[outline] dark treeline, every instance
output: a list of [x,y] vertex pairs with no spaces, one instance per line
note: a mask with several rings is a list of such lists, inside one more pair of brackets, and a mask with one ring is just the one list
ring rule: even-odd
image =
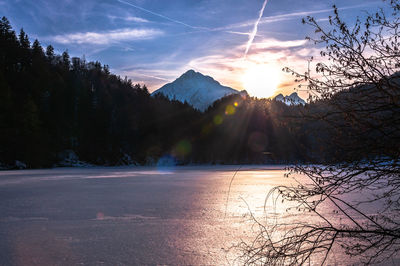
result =
[[317,130],[318,122],[300,118],[304,113],[321,109],[318,104],[302,106],[289,106],[273,100],[257,99],[237,95],[224,98],[218,101],[205,112],[201,113],[188,105],[161,97],[151,97],[146,87],[132,84],[131,80],[111,74],[108,67],[97,62],[87,62],[83,59],[70,57],[67,51],[58,56],[51,45],[44,49],[36,39],[32,44],[23,29],[17,36],[7,19],[3,17],[0,23],[0,160],[3,167],[13,167],[24,164],[28,167],[51,167],[72,156],[82,161],[99,165],[149,164],[164,163],[283,163],[328,160],[340,153],[341,149],[326,149],[333,132],[328,129],[324,131]]
[[16,160],[24,163],[29,167],[44,167],[51,166],[63,159],[67,151],[74,151],[81,160],[92,163],[110,165],[128,163],[132,161],[145,164],[149,158],[158,158],[184,135],[190,135],[190,124],[200,116],[198,112],[187,105],[158,98],[151,98],[145,86],[133,85],[129,80],[110,74],[108,66],[102,65],[98,62],[90,62],[77,58],[70,58],[67,51],[60,55],[56,55],[52,46],[43,49],[37,39],[31,44],[23,29],[17,36],[7,19],[3,17],[0,24],[0,162],[5,165],[14,165]]

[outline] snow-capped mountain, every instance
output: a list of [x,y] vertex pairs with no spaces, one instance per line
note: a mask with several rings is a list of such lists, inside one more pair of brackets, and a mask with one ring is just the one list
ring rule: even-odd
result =
[[151,94],[153,96],[158,94],[162,94],[172,100],[177,100],[182,102],[186,102],[195,108],[201,111],[204,111],[217,100],[226,96],[233,94],[239,94],[240,92],[234,89],[222,85],[211,77],[202,74],[193,70],[189,70],[173,82],[165,85]]
[[281,94],[278,95],[274,98],[276,101],[280,101],[290,106],[291,105],[304,105],[307,103],[301,98],[300,98],[296,92],[295,92],[288,96],[284,96]]

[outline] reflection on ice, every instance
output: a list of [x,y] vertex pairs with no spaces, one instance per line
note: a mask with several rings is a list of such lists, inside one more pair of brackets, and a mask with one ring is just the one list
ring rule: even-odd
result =
[[[256,221],[266,226],[272,226],[275,222],[317,221],[316,215],[287,209],[294,206],[289,202],[279,200],[275,197],[267,197],[268,193],[273,187],[281,185],[297,185],[296,180],[284,177],[285,171],[283,167],[243,166],[232,180],[234,173],[238,170],[238,166],[192,166],[170,168],[126,167],[104,168],[63,168],[44,170],[6,171],[0,172],[0,235],[4,236],[0,242],[0,264],[8,265],[15,261],[23,261],[27,264],[31,264],[35,261],[45,261],[38,258],[43,255],[50,264],[58,264],[59,258],[68,257],[72,259],[67,264],[92,264],[101,261],[107,264],[231,264],[239,263],[240,250],[233,247],[243,241],[253,241],[259,232]],[[43,249],[26,253],[21,247],[21,243],[42,245]],[[330,215],[336,215],[338,223],[346,223],[344,218],[336,214],[331,206],[326,206],[324,211]],[[52,243],[65,248],[55,250],[48,246]],[[46,247],[53,251],[50,256],[43,253]],[[302,176],[297,176],[297,181],[302,180]]]

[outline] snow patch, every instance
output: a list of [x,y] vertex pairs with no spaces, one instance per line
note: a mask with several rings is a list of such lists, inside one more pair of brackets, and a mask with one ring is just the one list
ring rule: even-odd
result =
[[24,163],[18,160],[16,160],[15,163],[15,168],[17,169],[21,169],[19,170],[23,169],[26,169],[27,167],[28,166]]
[[93,165],[89,163],[85,162],[79,160],[79,158],[73,150],[66,150],[59,154],[60,161],[61,160],[56,166],[65,167],[92,167]]
[[139,164],[132,159],[131,156],[125,153],[124,153],[122,157],[123,158],[120,158],[117,164],[117,165],[122,166],[138,166]]

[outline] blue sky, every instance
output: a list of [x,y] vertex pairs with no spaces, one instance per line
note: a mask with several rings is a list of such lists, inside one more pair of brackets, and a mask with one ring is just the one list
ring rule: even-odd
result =
[[304,41],[304,36],[312,34],[312,29],[301,24],[301,18],[307,15],[311,15],[325,23],[324,19],[331,14],[331,8],[334,3],[339,7],[344,18],[351,23],[357,15],[363,15],[363,11],[372,11],[383,4],[378,0],[328,0],[324,1],[306,0],[271,0],[267,2],[255,35],[246,57],[245,51],[265,0],[78,0],[0,0],[0,15],[8,18],[17,32],[22,26],[31,39],[38,38],[44,47],[51,43],[59,54],[67,48],[71,56],[85,56],[87,60],[96,60],[109,65],[113,73],[129,77],[136,83],[145,83],[151,91],[176,78],[188,69],[193,69],[212,76],[224,84],[240,90],[246,89],[246,73],[268,72],[260,83],[266,83],[268,79],[275,79],[273,83],[280,88],[277,92],[290,93],[293,87],[289,79],[279,72],[284,65],[301,70],[306,66],[306,59],[310,56],[318,54],[318,50],[311,44]]

